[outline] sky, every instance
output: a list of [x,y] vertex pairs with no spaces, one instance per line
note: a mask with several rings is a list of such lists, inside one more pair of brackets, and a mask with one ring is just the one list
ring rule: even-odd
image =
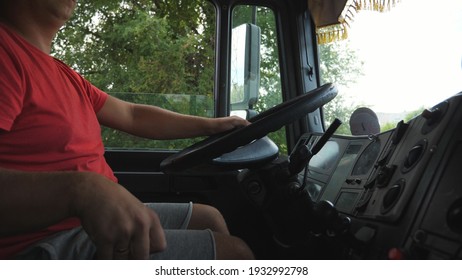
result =
[[350,47],[358,50],[359,57],[364,61],[364,76],[359,79],[349,92],[355,100],[360,100],[377,112],[391,113],[408,112],[424,107],[428,108],[457,93],[462,91],[462,0],[402,0],[392,10],[383,13],[360,11],[356,16],[349,32]]

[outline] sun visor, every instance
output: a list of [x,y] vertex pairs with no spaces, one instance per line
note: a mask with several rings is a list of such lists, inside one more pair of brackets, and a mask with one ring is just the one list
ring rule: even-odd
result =
[[323,44],[345,39],[348,37],[348,28],[358,10],[369,10],[382,12],[387,11],[401,0],[308,0],[308,7],[316,27],[316,32],[318,43]]

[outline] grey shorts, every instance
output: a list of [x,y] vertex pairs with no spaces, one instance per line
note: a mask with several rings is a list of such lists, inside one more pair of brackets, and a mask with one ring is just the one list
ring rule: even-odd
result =
[[[187,230],[192,211],[192,203],[154,203],[146,205],[157,213],[164,229],[167,242],[167,249],[163,252],[152,254],[150,259],[163,259],[167,260],[190,259],[215,259],[215,242],[211,230]],[[81,226],[70,230],[61,232],[39,242],[17,255],[17,259],[94,259],[96,250],[95,246]]]

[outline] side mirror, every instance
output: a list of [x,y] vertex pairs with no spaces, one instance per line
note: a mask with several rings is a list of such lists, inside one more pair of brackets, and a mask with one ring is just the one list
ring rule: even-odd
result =
[[233,28],[232,32],[231,65],[231,85],[230,94],[231,114],[240,115],[241,109],[247,118],[249,116],[249,112],[258,101],[260,81],[260,42],[261,34],[260,27],[253,24],[246,23]]

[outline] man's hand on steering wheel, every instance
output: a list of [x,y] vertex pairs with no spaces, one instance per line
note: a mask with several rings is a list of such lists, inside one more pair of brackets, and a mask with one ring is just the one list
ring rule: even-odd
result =
[[250,124],[246,126],[242,126],[238,128],[209,137],[201,141],[186,148],[162,161],[160,169],[167,173],[177,172],[189,169],[198,165],[212,161],[215,158],[223,154],[250,143],[254,140],[259,139],[274,131],[299,119],[319,108],[333,99],[337,94],[337,88],[331,84],[326,84],[322,86],[304,94],[282,103],[259,114],[249,120]]

